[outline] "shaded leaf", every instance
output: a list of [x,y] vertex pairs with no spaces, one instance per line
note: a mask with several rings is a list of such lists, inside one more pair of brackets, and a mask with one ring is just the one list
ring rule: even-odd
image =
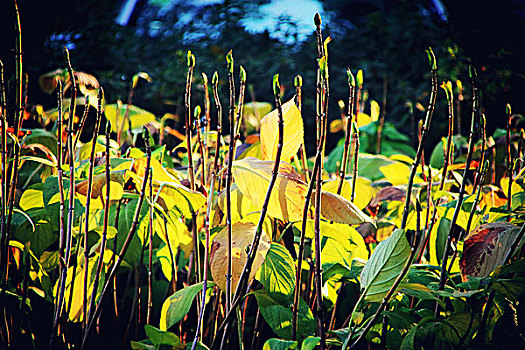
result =
[[499,266],[505,263],[504,259],[514,242],[518,229],[515,225],[509,223],[496,222],[481,225],[475,228],[464,240],[463,253],[460,260],[460,268],[463,281],[468,281],[468,276],[481,277],[486,277]]

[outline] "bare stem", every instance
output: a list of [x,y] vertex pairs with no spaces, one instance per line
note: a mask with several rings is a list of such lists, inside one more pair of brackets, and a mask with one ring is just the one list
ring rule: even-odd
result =
[[[450,226],[449,234],[444,249],[441,268],[439,286],[439,290],[443,290],[447,279],[446,270],[448,260],[449,248],[451,244],[453,236],[452,231],[460,212],[463,201],[468,172],[470,167],[474,145],[473,138],[475,125],[478,114],[479,103],[477,86],[475,80],[475,71],[471,66],[470,73],[472,88],[472,106],[471,125],[469,135],[469,143],[468,150],[462,182],[459,190],[459,194]],[[435,316],[437,317],[439,310],[438,304],[436,302]]]
[[98,131],[100,125],[100,121],[102,113],[102,88],[99,88],[98,95],[98,103],[96,124],[94,129],[91,148],[90,156],[89,160],[88,181],[87,193],[86,197],[85,216],[84,239],[84,275],[83,298],[83,323],[82,323],[84,330],[87,323],[88,290],[89,260],[88,240],[89,224],[89,213],[93,181],[94,164],[95,152],[97,143]]
[[400,228],[405,229],[408,217],[414,178],[419,164],[420,163],[430,124],[435,105],[437,90],[437,67],[436,60],[431,48],[427,52],[431,66],[431,92],[424,123],[423,124],[421,132],[421,137],[414,162],[412,165],[406,192],[406,199]]

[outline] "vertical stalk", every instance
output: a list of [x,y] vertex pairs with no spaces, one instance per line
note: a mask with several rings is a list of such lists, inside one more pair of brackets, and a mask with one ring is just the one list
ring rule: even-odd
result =
[[355,196],[356,181],[358,176],[358,172],[359,150],[360,146],[359,135],[359,131],[358,126],[356,121],[354,121],[353,124],[353,130],[354,150],[354,154],[353,158],[354,162],[352,180],[352,189],[350,201],[354,202]]
[[148,268],[148,296],[147,307],[146,324],[150,325],[151,319],[151,313],[153,305],[152,282],[152,272],[153,264],[152,266],[153,240],[153,222],[154,218],[153,207],[154,204],[153,199],[153,171],[150,171],[149,178],[149,237]]
[[109,220],[110,198],[110,186],[111,182],[110,175],[110,138],[111,126],[109,121],[107,121],[105,131],[106,138],[105,147],[105,173],[106,185],[104,209],[103,226],[99,257],[97,264],[95,278],[93,284],[92,292],[88,316],[87,319],[90,319],[91,315],[94,311],[96,296],[101,275],[104,259],[104,254],[106,249],[107,239],[107,235]]
[[[304,143],[304,139],[300,146],[299,152],[300,154],[301,164],[305,181],[308,182],[310,181],[309,177],[309,173],[307,160],[306,153],[306,148]],[[301,113],[302,111],[302,77],[298,74],[294,79],[294,84],[296,88],[295,103]]]
[[262,232],[262,228],[267,212],[272,191],[277,179],[283,146],[284,125],[282,107],[280,96],[280,87],[278,79],[278,73],[273,78],[273,87],[275,100],[279,118],[278,127],[279,136],[278,140],[278,144],[274,166],[272,171],[272,175],[263,204],[253,240],[249,250],[246,262],[241,274],[239,280],[234,296],[234,301],[242,300],[247,286],[248,280],[261,237]]
[[[324,311],[322,303],[322,287],[321,264],[321,235],[320,231],[321,203],[321,192],[323,165],[322,158],[316,175],[315,211],[314,214],[314,234],[315,256],[315,273],[314,278],[316,301],[316,311],[315,315],[316,321],[316,333],[320,338],[320,349],[323,350],[326,348],[326,341],[323,324],[324,315]],[[325,55],[319,62],[319,69],[323,88],[321,100],[323,101],[321,110],[323,115],[318,119],[323,122],[318,126],[322,128],[326,125],[328,108],[328,66]],[[321,129],[321,139],[318,143],[318,153],[323,154],[324,145],[325,131]]]
[[412,191],[414,178],[419,164],[420,163],[430,124],[435,105],[437,90],[437,63],[433,52],[431,48],[428,48],[427,53],[431,67],[431,92],[424,123],[421,132],[421,137],[414,162],[412,166],[409,178],[406,195],[406,200],[403,212],[402,222],[401,223],[400,228],[404,229],[406,226],[409,210],[411,200],[410,200]]
[[294,292],[294,301],[292,311],[292,339],[297,341],[298,314],[301,290],[302,282],[302,264],[304,257],[304,249],[306,233],[306,228],[311,199],[316,177],[321,161],[321,153],[317,152],[311,179],[305,199],[303,210],[303,216],[302,221],[300,241],[298,253],[298,260],[296,274],[296,282]]
[[63,184],[63,171],[62,167],[63,161],[63,152],[62,139],[63,123],[62,104],[63,92],[62,83],[59,79],[58,84],[57,94],[58,108],[57,131],[57,166],[58,182],[60,197],[60,205],[59,228],[59,253],[61,266],[65,266],[64,245],[65,247],[65,202]]
[[226,203],[227,211],[226,216],[228,249],[226,283],[226,312],[229,312],[231,308],[232,296],[231,280],[232,266],[232,233],[231,210],[231,194],[232,172],[232,165],[234,157],[235,134],[235,122],[234,118],[235,108],[235,90],[233,73],[234,67],[234,62],[231,50],[226,56],[228,73],[230,101],[229,104],[230,139],[226,177]]
[[206,159],[207,161],[206,154],[206,150],[201,133],[202,128],[201,119],[201,108],[198,104],[194,109],[194,120],[196,124],[196,129],[197,141],[198,147],[200,151],[201,163],[201,180],[202,186],[206,187]]
[[221,142],[222,132],[222,107],[218,93],[218,73],[214,72],[212,79],[212,85],[215,104],[217,112],[217,136],[215,154],[214,158],[213,169],[218,169],[222,166],[219,164],[220,152],[220,148],[222,141]]
[[149,143],[149,132],[145,126],[143,129],[143,137],[145,142],[147,159],[141,190],[131,226],[129,232],[119,253],[118,257],[109,274],[92,317],[88,321],[86,331],[84,332],[81,349],[84,349],[95,321],[100,314],[102,306],[113,279],[115,277],[117,270],[123,261],[139,223],[139,217],[141,208],[145,198],[147,181],[149,176],[151,161],[151,151]]
[[513,170],[512,162],[511,145],[511,138],[510,140],[511,132],[511,108],[510,104],[506,104],[506,115],[507,119],[506,130],[506,144],[507,162],[508,176],[509,180],[508,185],[508,192],[507,199],[508,197],[507,206],[507,210],[511,212],[512,202],[512,192]]
[[191,88],[194,65],[195,65],[195,58],[191,51],[188,51],[187,60],[187,64],[188,68],[186,84],[185,99],[185,116],[186,140],[187,144],[188,164],[188,172],[190,183],[191,189],[195,191],[195,184],[193,163],[192,150],[191,140],[192,136],[191,129]]
[[461,116],[462,118],[461,111],[461,103],[464,99],[463,94],[463,86],[461,81],[460,80],[456,80],[456,84],[458,92],[458,97],[456,101],[457,131],[457,132],[460,136],[462,132],[461,127]]
[[350,146],[350,140],[352,132],[353,118],[353,113],[355,93],[355,79],[350,69],[351,68],[347,68],[349,90],[348,107],[346,116],[347,126],[343,153],[340,170],[339,171],[339,182],[337,190],[337,194],[340,195],[346,174],[347,165]]
[[448,166],[451,162],[451,155],[453,140],[453,129],[454,117],[453,96],[452,85],[450,81],[446,83],[442,82],[441,86],[446,93],[448,109],[448,129],[447,146],[446,151],[444,155],[444,163],[441,182],[440,185],[439,190],[443,190],[445,181],[447,177],[448,171],[447,173]]
[[203,71],[202,74],[203,81],[204,97],[204,112],[205,118],[204,122],[206,139],[205,138],[205,143],[206,147],[204,151],[205,156],[204,159],[208,159],[208,155],[209,137],[211,125],[210,108],[210,102],[208,86],[208,80],[207,76]]
[[[1,205],[1,228],[0,251],[0,275],[4,273],[3,263],[5,254],[7,254],[7,247],[4,248],[4,243],[7,239],[6,221],[7,217],[7,180],[6,176],[7,164],[7,127],[6,116],[7,112],[4,74],[4,67],[2,61],[0,61],[0,87],[1,91],[0,98],[1,96],[0,113],[0,122],[1,134],[0,138],[1,144],[1,169],[2,173],[1,180],[1,199],[0,197]],[[7,273],[7,264],[6,266],[6,275]]]
[[[449,233],[444,249],[441,268],[439,286],[439,290],[443,290],[446,282],[446,268],[448,260],[449,248],[452,241],[452,230],[457,220],[463,201],[467,179],[467,175],[470,167],[474,145],[473,138],[475,125],[478,113],[479,103],[478,90],[475,79],[476,77],[476,72],[472,66],[468,68],[472,86],[472,108],[471,123],[469,135],[469,144],[466,162],[465,163],[465,169],[463,175],[463,179],[459,191],[459,195],[456,204],[452,220],[451,221]],[[436,302],[435,316],[437,317],[439,310],[438,304]]]
[[[69,115],[67,131],[67,143],[69,160],[69,170],[70,184],[68,194],[68,213],[66,234],[65,241],[65,259],[60,276],[58,291],[58,301],[59,305],[57,307],[51,335],[50,340],[50,349],[54,349],[57,333],[58,325],[62,311],[61,308],[65,294],[65,286],[67,271],[70,266],[72,239],[72,232],[74,216],[74,197],[75,179],[74,164],[73,131],[73,122],[76,106],[76,82],[70,60],[68,48],[64,47],[64,54],[70,80],[72,84],[71,91],[70,111]],[[62,95],[59,98],[59,104],[61,104]],[[59,111],[62,111],[60,107]]]
[[387,86],[388,82],[386,76],[384,76],[382,106],[381,115],[378,123],[377,132],[376,153],[379,154],[381,153],[381,146],[382,136],[385,119],[386,110],[387,92]]
[[92,187],[93,181],[94,163],[96,144],[97,144],[98,130],[100,126],[100,121],[102,113],[102,88],[99,88],[98,93],[98,103],[96,123],[93,134],[90,156],[89,160],[90,164],[88,172],[88,183],[86,200],[85,211],[84,243],[84,275],[83,298],[83,328],[85,328],[87,322],[88,290],[89,255],[88,246],[89,218],[89,212],[91,200]]

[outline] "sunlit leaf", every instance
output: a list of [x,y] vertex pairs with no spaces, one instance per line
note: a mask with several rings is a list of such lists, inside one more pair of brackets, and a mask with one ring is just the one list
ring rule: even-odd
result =
[[296,341],[279,339],[275,338],[270,338],[265,342],[263,346],[263,350],[289,350],[296,349],[298,345]]
[[405,235],[405,231],[401,229],[397,229],[389,238],[379,243],[366,264],[361,274],[361,286],[366,292],[365,301],[380,301],[384,298],[396,279],[403,269],[410,254],[410,246]]
[[[117,118],[117,104],[111,104],[105,106],[105,114],[106,118],[111,122],[112,132],[117,132],[119,128],[124,132],[128,130],[128,121],[124,121],[124,116],[126,112],[127,105],[123,104],[119,109],[118,121]],[[131,128],[134,129],[140,128],[148,123],[156,121],[155,115],[145,110],[133,105],[129,107],[128,117],[131,123]]]
[[269,293],[279,293],[285,295],[291,295],[295,288],[295,281],[296,275],[294,260],[286,248],[279,244],[275,243],[271,243],[270,248],[266,254],[266,258],[259,271],[258,278],[261,283]]
[[[255,233],[256,225],[249,223],[237,223],[232,226],[232,290],[235,290],[247,258],[247,253],[252,243]],[[211,246],[210,261],[210,267],[213,279],[220,289],[225,290],[226,283],[228,250],[227,227],[216,235]],[[263,263],[270,246],[268,238],[264,230],[261,235],[260,241],[250,274],[250,280],[254,277],[259,268]]]
[[[270,198],[268,209],[268,215],[287,221],[298,221],[302,219],[304,202],[307,190],[307,186],[293,168],[287,163],[281,162],[279,168],[278,176]],[[233,176],[239,189],[246,197],[250,199],[254,206],[258,208],[262,207],[271,178],[274,162],[270,161],[263,161],[253,158],[247,158],[242,160],[233,162]]]
[[[293,99],[282,105],[282,109],[284,125],[283,142],[283,148],[281,156],[281,160],[288,161],[296,154],[303,140],[304,136],[303,119]],[[278,121],[279,119],[277,110],[274,110],[261,120],[261,130],[260,132],[262,160],[275,160],[277,150],[279,134],[278,129]]]
[[[176,292],[165,300],[162,307],[159,325],[159,329],[162,331],[166,331],[182,319],[189,311],[194,299],[198,293],[203,287],[203,282],[200,282],[184,288]],[[208,288],[212,286],[211,280],[208,284]]]
[[365,214],[351,202],[339,195],[332,193],[323,191],[321,194],[321,215],[329,221],[333,221],[338,223],[355,225],[367,222],[372,222],[372,219]]

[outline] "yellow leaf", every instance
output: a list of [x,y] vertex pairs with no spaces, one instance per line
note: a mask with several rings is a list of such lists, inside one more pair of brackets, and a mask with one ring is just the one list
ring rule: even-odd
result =
[[378,103],[374,100],[371,100],[370,103],[370,107],[371,113],[370,118],[371,116],[371,121],[377,121],[379,117],[380,111],[380,107]]
[[[408,165],[399,162],[379,167],[380,172],[385,176],[386,180],[390,182],[394,186],[402,185],[407,184],[410,174],[410,168]],[[418,177],[414,177],[414,183],[419,183],[423,181]]]
[[41,190],[33,189],[29,188],[23,192],[22,196],[21,196],[19,204],[20,208],[24,211],[35,208],[44,208],[43,191]]
[[369,124],[372,122],[372,118],[367,114],[363,113],[359,113],[357,116],[357,122],[358,128],[360,128]]
[[[170,246],[173,254],[174,260],[177,253],[177,249],[181,246],[192,245],[192,237],[187,227],[180,218],[177,219],[173,219],[171,213],[168,213],[166,223],[161,216],[157,215],[154,220],[154,232],[161,238],[165,245],[156,252],[158,258],[161,265],[161,268],[165,276],[169,280],[171,280],[172,274],[172,267],[174,263],[171,259],[171,255],[169,250]],[[169,239],[169,247],[166,237]]]
[[[282,105],[282,109],[284,125],[283,140],[283,147],[281,160],[288,161],[296,154],[304,138],[304,130],[302,117],[293,99]],[[261,120],[261,126],[260,135],[262,160],[275,160],[277,151],[279,134],[278,129],[278,121],[279,119],[277,110],[273,110]]]
[[[246,262],[247,257],[247,253],[252,243],[255,233],[256,225],[249,223],[237,223],[232,226],[232,291],[234,291],[238,283],[242,271]],[[220,289],[225,290],[227,269],[228,253],[227,227],[216,235],[213,241],[210,254],[210,267],[213,279]],[[264,230],[261,235],[260,241],[250,274],[250,279],[253,278],[264,261],[266,254],[269,249],[269,240]]]
[[[119,128],[124,132],[128,130],[128,122],[123,120],[126,110],[127,104],[122,105],[119,109],[119,116],[117,121],[117,104],[111,104],[105,106],[105,114],[106,118],[110,121],[112,128],[112,132],[117,132]],[[155,122],[156,120],[155,115],[145,110],[133,105],[130,105],[128,115],[129,119],[131,122],[131,128],[134,129],[139,128],[151,122]]]
[[[281,162],[279,168],[278,176],[270,197],[268,209],[268,215],[286,221],[297,221],[302,220],[305,197],[307,190],[307,186],[296,172],[293,167],[286,163]],[[235,182],[240,190],[252,203],[256,208],[262,208],[268,187],[271,179],[274,162],[270,161],[262,161],[252,157],[237,161],[234,161],[232,169]]]
[[[357,207],[361,209],[365,208],[378,191],[371,186],[371,181],[365,178],[359,177],[356,180],[356,186],[355,197],[353,202]],[[332,180],[328,181],[322,185],[322,190],[328,192],[336,194],[339,183],[339,180]],[[351,184],[349,180],[344,180],[341,192],[341,196],[349,201],[351,197]]]
[[[260,211],[260,208],[255,207],[249,199],[241,193],[236,184],[233,184],[231,191],[231,217],[232,223],[240,222],[243,218],[250,213]],[[222,191],[217,198],[218,206],[224,215],[225,216],[227,211],[226,198],[226,191]]]
[[343,224],[348,224],[353,225],[360,224],[364,222],[368,222],[373,223],[372,219],[365,214],[354,204],[348,200],[336,194],[322,191],[321,196],[321,215],[327,220]]

